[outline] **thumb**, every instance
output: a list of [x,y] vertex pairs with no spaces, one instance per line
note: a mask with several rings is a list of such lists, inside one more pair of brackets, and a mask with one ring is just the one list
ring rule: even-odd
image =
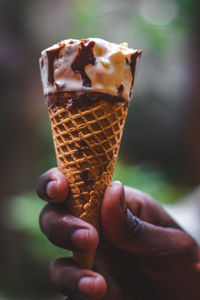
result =
[[[144,256],[159,257],[168,256],[172,255],[174,257],[183,253],[183,251],[187,251],[190,246],[191,249],[191,243],[193,240],[184,232],[178,229],[170,228],[166,228],[154,225],[144,221],[133,215],[127,207],[126,204],[125,193],[123,185],[119,182],[112,182],[107,188],[105,192],[101,210],[101,217],[103,234],[107,240],[118,248],[122,250]],[[134,190],[133,192],[132,198],[134,202]]]

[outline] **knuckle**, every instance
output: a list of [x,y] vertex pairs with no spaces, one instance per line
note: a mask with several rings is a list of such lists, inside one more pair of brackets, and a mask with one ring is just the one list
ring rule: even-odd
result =
[[43,174],[42,174],[39,178],[36,184],[36,190],[37,194],[40,198],[44,200],[48,199],[48,196],[46,192],[46,188],[47,184],[51,179],[51,178],[48,172],[47,172]]
[[55,208],[50,204],[46,204],[42,210],[40,214],[39,221],[40,227],[42,231],[47,237],[51,236],[52,232],[52,231],[56,230],[57,224],[59,220],[59,218],[56,213],[57,212]]
[[56,271],[57,264],[57,260],[54,260],[50,263],[49,267],[49,271],[48,269],[49,273],[49,276],[50,282],[54,283],[55,281],[57,272]]
[[69,282],[71,275],[70,277],[70,273],[67,267],[66,266],[64,267],[60,264],[59,259],[55,259],[57,260],[52,261],[50,265],[49,266],[49,279],[52,284],[62,293],[65,295],[67,295],[70,291],[71,293]]
[[[50,280],[55,287],[64,295],[66,295],[72,297],[76,295],[77,297],[77,285],[79,278],[80,275],[77,269],[69,266],[64,267],[57,264],[57,261],[53,261],[49,268],[49,272]],[[83,299],[78,297],[74,299]]]
[[45,229],[46,225],[45,227],[46,220],[46,216],[49,209],[49,204],[46,204],[43,208],[40,214],[39,218],[39,222],[40,228],[43,233],[45,233]]
[[73,225],[69,224],[68,219],[64,221],[63,220],[63,216],[60,216],[56,218],[51,217],[46,226],[46,231],[45,233],[49,241],[55,245],[62,248],[69,250],[74,250],[74,246],[71,238],[72,234],[72,232],[76,229],[74,229]]
[[54,244],[58,246],[61,244],[62,244],[63,240],[65,240],[64,234],[65,236],[65,231],[63,227],[62,222],[61,223],[60,219],[52,219],[49,223],[47,227],[47,231],[46,234],[48,239]]

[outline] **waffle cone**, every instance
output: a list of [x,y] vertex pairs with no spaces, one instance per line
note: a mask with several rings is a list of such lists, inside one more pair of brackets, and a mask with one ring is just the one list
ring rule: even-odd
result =
[[[49,105],[49,113],[58,166],[59,169],[68,179],[70,187],[70,195],[67,204],[68,210],[74,215],[91,224],[100,232],[99,216],[101,201],[107,185],[111,182],[120,144],[128,107],[127,103],[118,101],[109,101],[109,94],[107,99],[98,95],[95,99],[96,101],[80,101],[78,94],[75,98],[72,105],[70,105],[71,96],[65,96],[65,101],[58,102],[57,100]],[[75,252],[74,257],[76,261],[81,267],[92,269],[95,252],[91,252],[83,253]],[[86,100],[90,100],[90,94]]]

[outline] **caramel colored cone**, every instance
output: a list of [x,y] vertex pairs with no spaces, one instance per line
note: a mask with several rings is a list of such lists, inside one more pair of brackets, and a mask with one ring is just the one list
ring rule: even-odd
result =
[[[100,207],[104,192],[107,186],[111,182],[119,149],[124,125],[128,108],[127,102],[109,101],[110,96],[106,99],[99,93],[94,102],[90,100],[90,94],[87,95],[87,101],[83,101],[83,94],[80,102],[79,95],[70,106],[70,97],[65,96],[64,101],[57,102],[49,104],[49,113],[57,159],[59,169],[68,179],[70,187],[70,196],[67,202],[67,207],[72,214],[91,224],[96,228],[99,233],[100,229],[99,218]],[[95,252],[75,252],[74,257],[79,266],[85,268],[92,269]]]

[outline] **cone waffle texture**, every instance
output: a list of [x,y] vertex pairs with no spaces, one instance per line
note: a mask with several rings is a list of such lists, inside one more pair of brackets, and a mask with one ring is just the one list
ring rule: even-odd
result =
[[[114,101],[116,102],[106,101],[104,97],[99,96],[98,101],[90,101],[90,104],[84,102],[79,105],[67,105],[68,99],[63,103],[56,102],[49,105],[49,113],[57,159],[59,169],[68,179],[70,187],[70,196],[67,202],[68,208],[72,214],[93,225],[99,232],[99,214],[101,202],[106,187],[111,182],[120,144],[128,107],[127,102]],[[75,259],[82,267],[91,268],[93,263],[94,256],[95,252],[86,253],[82,255],[76,252],[74,255]]]

